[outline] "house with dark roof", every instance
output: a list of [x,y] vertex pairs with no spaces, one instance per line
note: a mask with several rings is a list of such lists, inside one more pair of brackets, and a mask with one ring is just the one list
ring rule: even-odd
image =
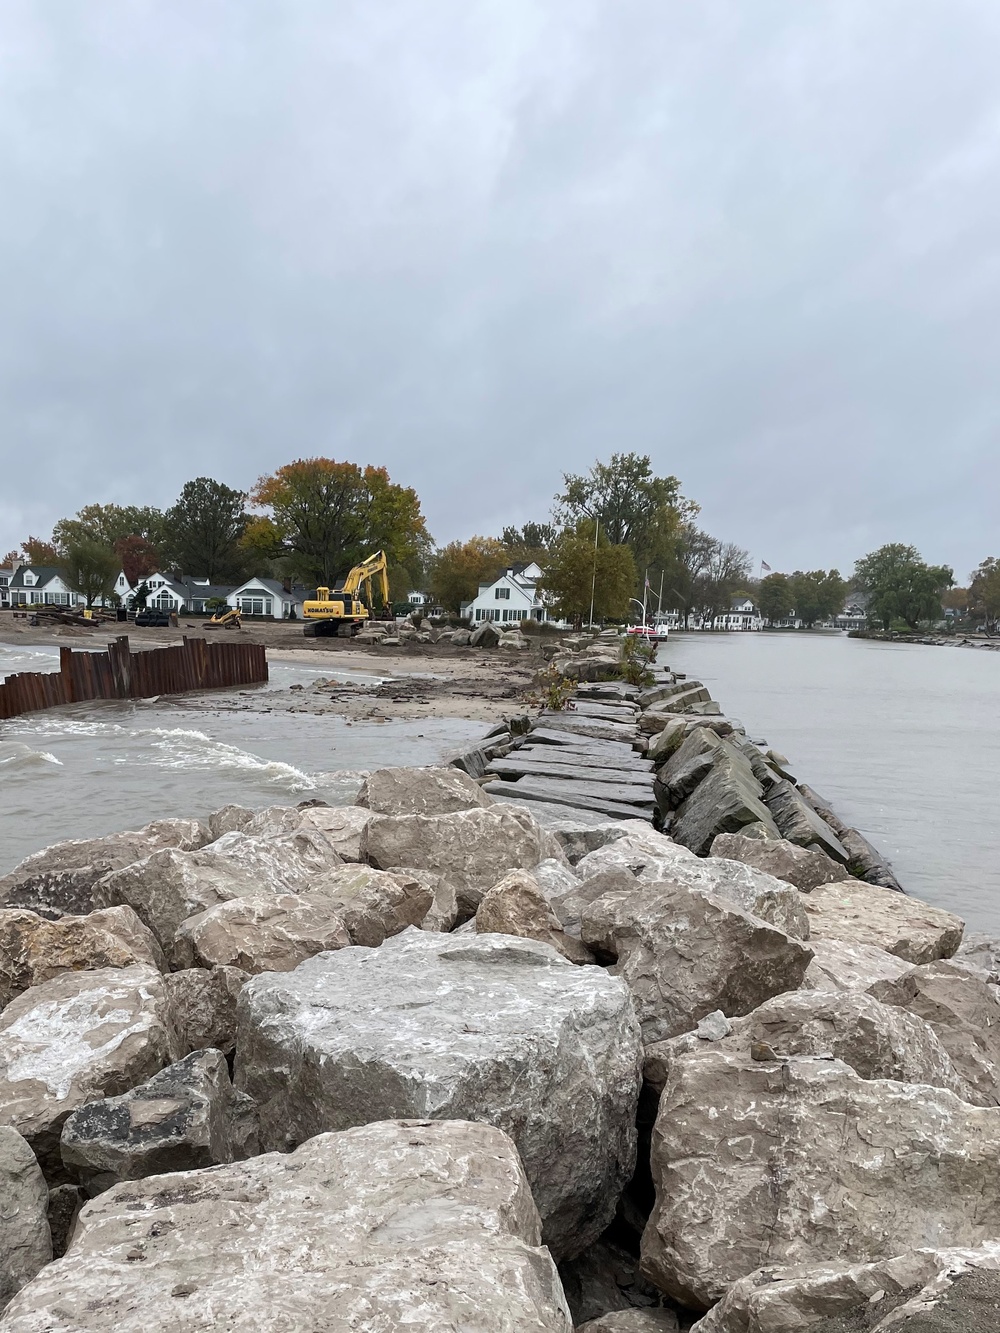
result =
[[24,564],[12,573],[7,589],[10,607],[42,605],[73,607],[86,605],[86,599],[68,586],[58,568]]
[[301,618],[303,601],[308,594],[307,589],[286,590],[280,581],[268,578],[254,577],[228,592],[226,600],[230,607],[240,610],[243,615],[272,616],[276,619]]
[[556,617],[547,598],[536,586],[542,575],[540,567],[534,562],[513,564],[491,582],[479,585],[477,596],[471,601],[461,605],[461,615],[477,625],[489,620],[517,624],[524,620],[533,620],[563,627],[567,623]]
[[13,568],[0,567],[0,608],[7,608],[10,606],[9,593],[9,586],[15,572]]

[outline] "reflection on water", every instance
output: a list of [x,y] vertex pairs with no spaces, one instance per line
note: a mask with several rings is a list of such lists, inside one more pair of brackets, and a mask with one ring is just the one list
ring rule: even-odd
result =
[[903,884],[915,894],[963,916],[971,928],[1000,933],[1000,826],[995,811],[1000,783],[1000,654],[977,650],[852,640],[836,634],[737,633],[672,635],[658,659],[703,681],[725,710],[790,758],[793,773],[828,798],[843,819],[859,828],[892,862]]

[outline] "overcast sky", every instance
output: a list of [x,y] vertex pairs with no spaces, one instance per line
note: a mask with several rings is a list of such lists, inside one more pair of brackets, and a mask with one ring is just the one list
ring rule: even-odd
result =
[[432,535],[441,542],[545,516],[562,477],[620,449],[650,453],[658,473],[675,472],[711,530],[778,568],[840,566],[889,539],[911,542],[964,577],[985,555],[1000,554],[1000,7],[995,0],[177,0],[5,0],[0,34],[0,553],[92,500],[169,505],[186,479],[207,473],[242,489],[286,460],[318,454],[386,465],[393,479],[417,487]]

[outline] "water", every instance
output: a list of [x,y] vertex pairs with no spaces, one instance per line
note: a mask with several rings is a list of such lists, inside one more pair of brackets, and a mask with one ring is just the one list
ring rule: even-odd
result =
[[659,651],[659,660],[704,682],[725,711],[790,759],[792,773],[825,796],[844,821],[860,829],[890,860],[908,891],[961,915],[971,928],[1000,934],[1000,825],[996,805],[1000,788],[1000,653],[860,640],[832,634],[731,633],[674,635]]
[[[219,692],[210,697],[218,706],[206,711],[204,695],[195,708],[181,696],[148,701],[85,703],[0,723],[0,875],[29,853],[61,839],[95,836],[166,817],[200,817],[229,802],[257,807],[319,797],[333,803],[352,802],[360,782],[355,773],[380,766],[435,763],[485,732],[484,723],[451,718],[371,723],[285,712],[235,711],[248,692]],[[267,692],[320,678],[380,682],[384,676],[277,662],[271,665],[271,683],[252,693],[266,696]],[[58,650],[0,647],[0,677],[13,671],[57,669]]]

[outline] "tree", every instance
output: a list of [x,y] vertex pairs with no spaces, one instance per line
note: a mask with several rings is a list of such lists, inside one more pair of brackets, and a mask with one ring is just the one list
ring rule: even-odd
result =
[[29,565],[47,567],[58,567],[60,563],[60,556],[59,552],[54,544],[43,539],[30,536],[23,542],[24,557]]
[[132,588],[141,580],[158,571],[160,566],[159,554],[156,548],[144,538],[132,535],[118,540],[115,544],[114,549],[128,583]]
[[74,518],[60,520],[53,529],[53,542],[58,549],[67,550],[73,545],[85,542],[95,542],[107,548],[113,548],[118,541],[131,536],[140,536],[160,551],[164,543],[164,515],[160,510],[150,507],[122,506],[114,504],[92,504],[82,508]]
[[786,618],[794,607],[788,576],[782,573],[772,573],[761,581],[758,593],[758,605],[761,615],[767,623],[773,625],[775,621]]
[[392,483],[386,470],[323,458],[299,460],[279,468],[274,474],[260,478],[249,498],[255,506],[272,511],[269,517],[251,524],[248,536],[257,549],[270,549],[274,557],[286,557],[293,572],[310,583],[333,587],[337,576],[380,548],[391,565],[406,566],[423,558],[429,548],[429,540],[416,491]]
[[635,589],[636,577],[635,562],[630,548],[624,544],[612,544],[604,533],[600,531],[595,551],[595,525],[593,521],[581,520],[559,534],[548,555],[540,587],[552,596],[557,614],[579,625],[590,613],[592,600],[595,619],[627,619],[629,610],[629,600]]
[[971,576],[969,591],[969,607],[974,614],[982,617],[988,632],[995,632],[1000,626],[1000,561],[993,556],[983,561]]
[[554,525],[528,522],[520,529],[510,526],[504,528],[500,540],[506,551],[508,564],[521,563],[525,564],[536,563],[541,567],[544,563],[548,552],[557,536],[557,530]]
[[598,519],[611,545],[629,545],[638,571],[666,569],[674,559],[684,523],[692,522],[699,508],[679,495],[679,481],[674,476],[658,477],[653,474],[650,457],[636,454],[614,454],[608,464],[597,462],[587,475],[564,475],[565,491],[556,497],[557,516],[571,527],[583,519]]
[[821,570],[809,572],[795,571],[787,582],[795,614],[807,628],[811,628],[817,620],[824,620],[840,613],[843,609],[847,586],[836,569],[828,571]]
[[750,578],[751,564],[748,552],[734,543],[713,542],[706,563],[696,582],[695,591],[695,606],[704,620],[711,624],[717,616],[727,613],[741,585]]
[[869,595],[868,618],[882,623],[884,629],[888,630],[894,620],[902,620],[914,631],[922,620],[937,620],[941,615],[941,596],[954,582],[953,569],[945,566],[931,566],[925,563],[915,547],[897,543],[886,545],[858,560],[855,567],[855,584]]
[[119,558],[114,549],[91,539],[69,544],[61,563],[61,569],[68,586],[85,596],[87,608],[91,608],[96,600],[106,599],[112,591],[119,569]]
[[429,590],[432,600],[452,612],[458,613],[462,603],[474,600],[481,583],[491,582],[509,564],[508,553],[503,544],[495,539],[476,536],[464,543],[453,542],[438,551],[431,562],[429,582]]
[[719,543],[707,533],[697,527],[693,521],[687,520],[681,524],[673,555],[665,570],[664,589],[664,600],[667,606],[681,613],[685,629],[697,603],[701,581]]
[[247,552],[240,544],[249,520],[244,510],[247,495],[209,477],[200,477],[185,484],[178,499],[165,516],[165,542],[171,561],[188,574],[207,577],[210,583],[242,579],[247,571]]
[[16,564],[20,563],[23,559],[22,553],[15,549],[5,554],[0,560],[0,568],[10,568]]

